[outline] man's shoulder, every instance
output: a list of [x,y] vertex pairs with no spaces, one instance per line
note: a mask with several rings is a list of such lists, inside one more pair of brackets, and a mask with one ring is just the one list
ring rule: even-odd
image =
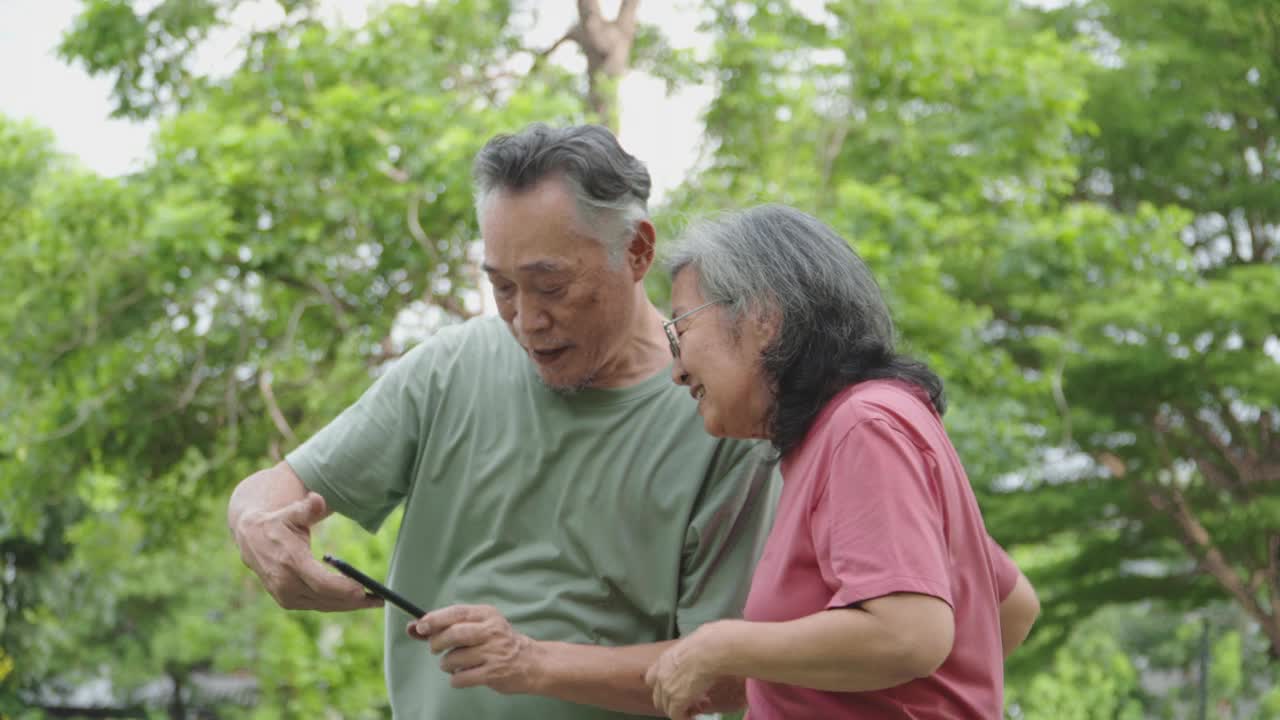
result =
[[500,319],[495,317],[478,317],[441,327],[430,336],[405,353],[404,358],[410,365],[429,364],[436,366],[450,361],[472,369],[487,362],[506,361],[518,355],[518,347]]

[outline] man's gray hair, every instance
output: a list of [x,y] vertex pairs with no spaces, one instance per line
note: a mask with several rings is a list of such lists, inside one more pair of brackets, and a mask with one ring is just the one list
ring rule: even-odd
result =
[[525,191],[551,176],[562,176],[574,198],[579,218],[604,246],[612,262],[620,263],[639,223],[649,218],[647,203],[651,186],[650,176],[644,164],[624,150],[610,131],[598,124],[556,128],[534,123],[518,133],[493,137],[477,155],[472,169],[477,215],[482,214],[485,205],[495,191]]
[[784,205],[766,205],[693,224],[666,255],[666,264],[673,277],[687,269],[695,270],[703,300],[727,306],[731,332],[737,333],[744,318],[772,319],[778,324],[774,336],[761,354],[760,363],[774,395],[768,423],[770,440],[782,455],[797,447],[827,400],[848,386],[870,379],[897,379],[919,386],[939,413],[946,411],[942,381],[921,362],[896,354],[894,327],[888,307],[869,268],[837,232],[812,216]]

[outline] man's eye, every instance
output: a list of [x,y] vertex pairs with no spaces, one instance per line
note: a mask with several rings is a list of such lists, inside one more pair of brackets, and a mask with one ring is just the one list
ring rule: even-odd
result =
[[515,288],[514,284],[504,284],[500,285],[494,284],[494,293],[501,295],[509,295],[513,293]]
[[544,288],[539,291],[542,295],[549,297],[553,297],[561,295],[565,289],[563,285],[558,287]]

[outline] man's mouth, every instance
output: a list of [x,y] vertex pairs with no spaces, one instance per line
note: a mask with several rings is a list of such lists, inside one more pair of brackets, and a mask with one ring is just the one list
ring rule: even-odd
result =
[[569,346],[562,346],[557,348],[540,349],[530,348],[529,353],[534,360],[540,364],[548,364],[553,363],[558,360],[570,349]]

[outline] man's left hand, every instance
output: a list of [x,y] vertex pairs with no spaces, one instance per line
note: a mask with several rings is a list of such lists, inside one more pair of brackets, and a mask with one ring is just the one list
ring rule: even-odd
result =
[[428,641],[433,654],[443,654],[440,665],[443,670],[451,675],[451,685],[455,688],[486,686],[505,694],[537,692],[538,646],[536,641],[514,630],[506,618],[495,607],[484,605],[453,605],[433,611],[408,624],[407,631],[412,638]]

